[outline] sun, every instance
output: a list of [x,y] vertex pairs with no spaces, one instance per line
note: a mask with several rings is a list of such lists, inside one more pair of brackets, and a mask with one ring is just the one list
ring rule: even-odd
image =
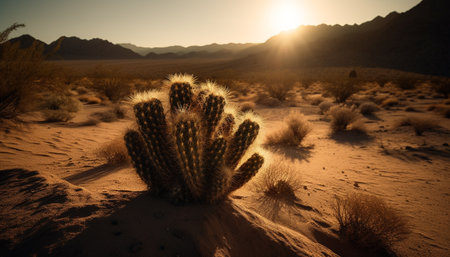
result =
[[284,2],[278,4],[272,8],[271,21],[273,28],[279,32],[284,31],[291,30],[297,28],[301,23],[301,11],[298,5],[294,2]]

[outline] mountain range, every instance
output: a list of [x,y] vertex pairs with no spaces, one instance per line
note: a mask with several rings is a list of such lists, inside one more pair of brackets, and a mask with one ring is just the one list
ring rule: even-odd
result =
[[[300,26],[295,30],[281,33],[272,37],[262,44],[213,44],[202,46],[192,46],[188,47],[176,46],[150,48],[140,47],[130,44],[116,44],[100,39],[85,40],[74,37],[62,37],[48,45],[41,41],[35,41],[43,45],[47,59],[145,59],[208,58],[216,58],[227,57],[232,59],[227,66],[237,69],[248,70],[282,69],[287,68],[337,66],[353,66],[390,68],[429,74],[450,76],[450,16],[448,12],[450,8],[450,1],[442,0],[424,0],[408,11],[403,13],[391,13],[385,17],[377,17],[370,21],[357,25],[334,25]],[[36,40],[27,34],[9,41],[20,43],[21,47],[28,47]]]

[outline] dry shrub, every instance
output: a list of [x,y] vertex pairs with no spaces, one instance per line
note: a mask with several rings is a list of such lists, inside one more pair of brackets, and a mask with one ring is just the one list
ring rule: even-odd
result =
[[75,88],[75,91],[78,92],[79,95],[87,94],[89,91],[86,87],[82,86],[79,86]]
[[257,193],[260,193],[267,197],[274,198],[280,200],[289,201],[293,201],[297,200],[296,194],[301,188],[301,181],[298,174],[292,165],[286,164],[286,160],[275,160],[255,179],[253,185]]
[[248,102],[244,102],[240,104],[240,111],[245,112],[249,111],[253,111],[254,110],[256,106],[255,107],[255,103],[247,101]]
[[345,131],[349,125],[357,121],[360,117],[360,116],[357,112],[350,108],[343,106],[334,106],[330,108],[329,114],[330,114],[332,118],[331,123],[331,128],[333,132]]
[[275,107],[280,106],[282,102],[276,98],[270,96],[266,93],[264,92],[262,93],[258,93],[258,96],[256,100],[257,103],[263,105],[271,107]]
[[127,149],[124,141],[122,137],[120,137],[105,144],[96,150],[96,155],[101,158],[105,159],[107,162],[107,164],[114,165],[121,165],[130,163],[130,161]]
[[324,101],[325,99],[321,96],[319,95],[315,95],[317,96],[313,96],[309,97],[310,102],[311,104],[316,106],[317,105],[318,105]]
[[358,132],[363,134],[367,134],[367,128],[363,120],[356,120],[347,127],[347,129],[354,132]]
[[351,80],[342,81],[338,81],[334,83],[327,83],[323,85],[324,89],[333,96],[336,100],[336,102],[341,103],[345,102],[349,97],[360,90],[360,88],[354,80],[350,79]]
[[416,135],[421,136],[424,132],[429,131],[435,130],[435,129],[439,128],[438,122],[435,120],[430,118],[416,117],[406,117],[402,119],[401,119],[398,124],[397,126],[409,126],[413,127],[414,131],[415,131]]
[[306,120],[304,116],[300,113],[292,113],[285,119],[285,126],[278,131],[274,132],[274,133],[267,136],[266,140],[266,144],[271,145],[281,145],[296,146],[300,145],[304,138],[310,133],[312,129],[310,124]]
[[119,105],[115,105],[114,107],[110,109],[105,111],[92,113],[90,116],[91,118],[99,120],[103,122],[113,122],[119,120],[117,119],[121,119],[125,118],[126,114],[126,110],[122,107]]
[[42,112],[44,115],[45,121],[48,122],[66,122],[74,118],[75,116],[76,115],[72,112],[69,112],[65,110],[43,110]]
[[269,83],[265,85],[265,89],[266,91],[269,95],[270,96],[280,101],[281,102],[286,100],[286,99],[289,95],[290,90],[293,88],[293,84],[275,83]]
[[302,187],[299,174],[292,164],[287,164],[286,160],[281,158],[277,158],[253,179],[252,186],[253,191],[258,195],[257,202],[259,206],[259,210],[267,217],[272,220],[276,220],[280,216],[280,212],[282,211],[293,214],[298,213],[297,196]]
[[16,29],[25,25],[16,23],[11,26],[0,33],[0,110],[0,123],[2,119],[11,119],[15,118],[20,114],[34,109],[38,103],[36,95],[40,90],[34,81],[41,78],[46,71],[43,56],[44,47],[37,41],[33,42],[31,46],[27,48],[22,48],[19,42],[13,43],[7,40],[10,33]]
[[379,110],[379,108],[375,103],[371,102],[364,102],[366,103],[362,103],[359,108],[360,109],[360,113],[364,115],[371,115],[375,112]]
[[93,86],[97,91],[105,96],[110,100],[113,102],[117,102],[121,100],[127,96],[132,92],[132,85],[125,80],[126,79],[114,77],[109,78],[97,79],[94,84]]
[[79,110],[81,105],[79,101],[72,97],[63,94],[55,95],[57,94],[52,94],[43,97],[41,104],[41,109],[47,122],[56,122],[61,121],[65,122],[70,120],[74,117],[76,112]]
[[338,196],[332,207],[336,218],[339,224],[339,230],[342,237],[364,248],[381,249],[390,249],[393,244],[406,238],[410,233],[410,227],[407,218],[396,210],[388,205],[384,200],[378,197],[359,193],[358,195],[354,193],[342,198]]
[[390,107],[395,106],[399,104],[399,100],[395,97],[391,97],[386,99],[381,103],[382,106],[386,108],[386,107]]
[[330,102],[326,101],[323,101],[323,102],[319,104],[320,113],[323,114],[324,114],[329,111],[329,110],[334,104]]

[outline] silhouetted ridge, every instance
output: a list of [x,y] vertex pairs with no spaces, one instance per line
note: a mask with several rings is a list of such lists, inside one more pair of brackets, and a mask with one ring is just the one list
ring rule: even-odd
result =
[[64,37],[64,36],[53,42],[48,46],[48,51],[56,49],[52,58],[63,59],[131,59],[140,58],[139,55],[130,50],[114,44],[108,41],[96,38],[89,40],[83,40],[76,37]]

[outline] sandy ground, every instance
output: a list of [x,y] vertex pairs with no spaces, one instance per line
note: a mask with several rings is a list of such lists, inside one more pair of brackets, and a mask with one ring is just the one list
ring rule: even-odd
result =
[[[95,154],[95,150],[103,144],[123,135],[124,130],[132,125],[132,119],[128,118],[110,123],[101,123],[94,126],[78,126],[89,114],[107,108],[99,105],[85,105],[70,124],[40,123],[38,116],[30,116],[25,124],[3,127],[0,136],[0,256],[54,255],[63,256],[335,256],[372,256],[340,241],[336,233],[338,227],[330,207],[335,195],[344,195],[350,192],[359,191],[379,196],[409,217],[413,226],[412,235],[393,247],[399,256],[450,256],[450,219],[449,214],[450,192],[450,146],[450,121],[437,114],[425,111],[426,105],[443,100],[427,99],[408,103],[420,111],[411,114],[398,107],[378,112],[375,117],[363,118],[369,132],[367,136],[349,133],[331,135],[327,119],[318,113],[319,109],[298,97],[297,106],[269,108],[258,106],[256,110],[265,120],[266,134],[278,129],[284,116],[295,110],[301,111],[313,125],[313,129],[300,148],[276,147],[268,148],[272,155],[280,157],[293,164],[301,177],[302,188],[297,195],[299,201],[291,206],[281,206],[274,203],[262,204],[249,185],[237,191],[225,203],[214,206],[174,206],[162,200],[153,198],[144,192],[146,188],[130,166],[108,166]],[[435,131],[425,132],[424,136],[416,136],[410,127],[395,128],[395,122],[408,115],[431,116],[440,121],[440,128]]]

